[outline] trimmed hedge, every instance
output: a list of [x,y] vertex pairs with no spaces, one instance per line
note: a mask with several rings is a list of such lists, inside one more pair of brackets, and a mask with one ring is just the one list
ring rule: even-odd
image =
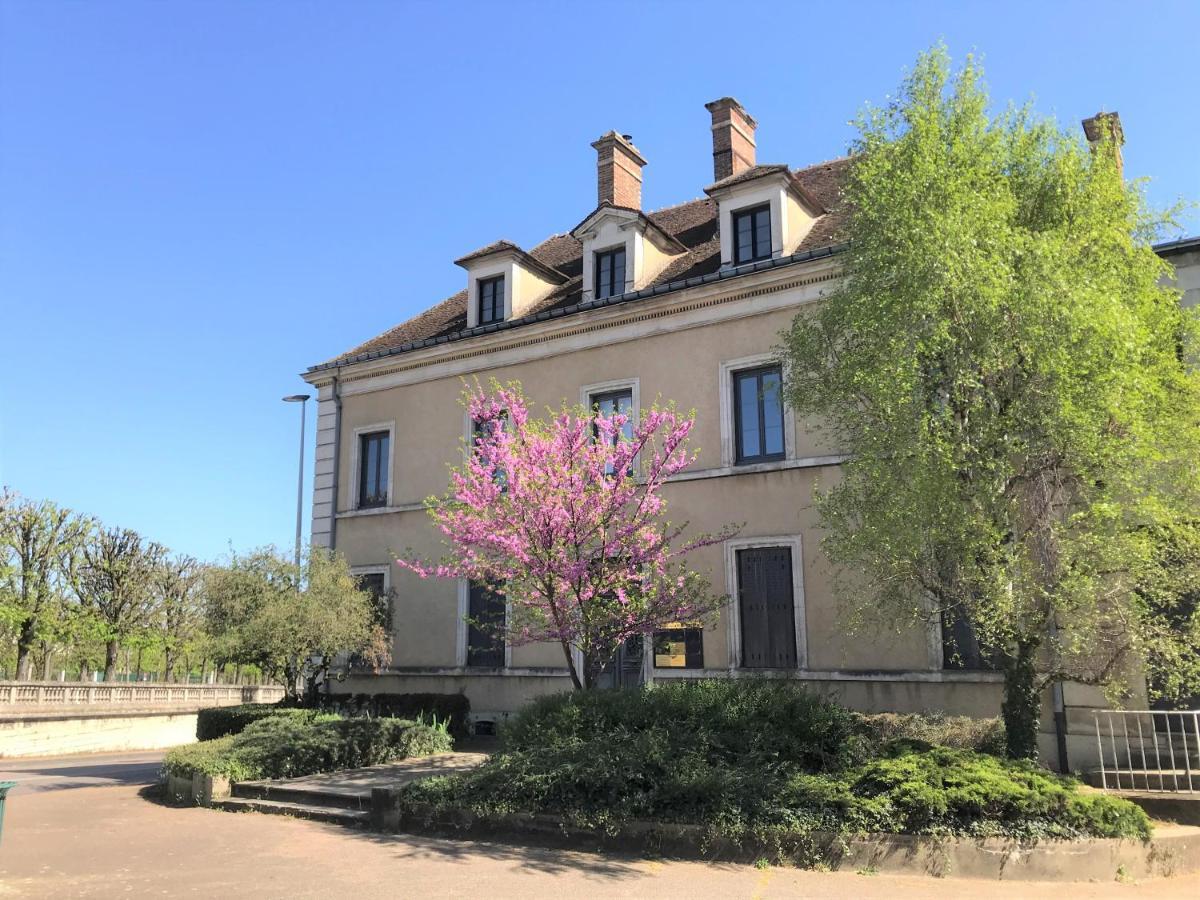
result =
[[575,692],[537,701],[513,719],[504,732],[505,750],[469,773],[415,783],[401,791],[401,811],[418,817],[461,808],[483,816],[549,813],[570,824],[607,830],[633,820],[701,825],[714,835],[777,847],[814,832],[856,833],[867,831],[925,834],[1069,838],[1087,836],[1146,838],[1150,823],[1141,809],[1115,797],[1081,794],[1075,781],[1036,768],[966,749],[939,747],[912,738],[880,741],[882,731],[942,733],[964,743],[987,744],[995,729],[919,717],[867,719],[782,681],[733,679],[705,682],[678,682],[640,690]]
[[238,734],[253,722],[269,717],[282,715],[302,719],[306,718],[311,719],[316,713],[315,711],[282,706],[278,704],[243,704],[231,706],[209,708],[198,710],[196,736],[198,741],[205,741],[229,735]]
[[347,719],[333,715],[304,711],[308,716],[276,715],[250,722],[240,733],[171,749],[164,758],[164,770],[170,774],[187,777],[197,772],[209,775],[224,775],[236,781],[288,777],[374,765],[403,758],[452,750],[453,743],[445,723],[434,725],[396,718]]
[[439,722],[448,722],[450,733],[457,738],[468,735],[469,699],[463,694],[417,693],[357,693],[350,695],[322,695],[320,701],[321,707],[350,716],[392,717],[422,720],[431,717]]

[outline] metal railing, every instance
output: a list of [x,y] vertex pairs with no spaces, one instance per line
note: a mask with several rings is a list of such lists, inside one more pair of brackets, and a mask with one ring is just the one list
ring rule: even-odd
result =
[[118,708],[220,705],[253,702],[272,702],[283,698],[283,687],[270,685],[202,685],[147,683],[120,683],[0,682],[0,709],[10,711],[43,707],[95,707]]
[[1200,791],[1200,710],[1182,711],[1138,710],[1098,710],[1093,710],[1100,763],[1101,786],[1106,789],[1180,793]]

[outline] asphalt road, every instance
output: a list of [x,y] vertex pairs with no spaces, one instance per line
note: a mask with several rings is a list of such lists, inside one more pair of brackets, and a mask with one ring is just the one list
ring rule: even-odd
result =
[[18,785],[11,790],[9,796],[86,787],[121,785],[144,785],[156,782],[164,752],[151,751],[24,759],[0,759],[0,781],[15,781]]
[[20,781],[21,785],[9,798],[0,848],[0,898],[220,897],[244,898],[503,898],[704,900],[804,897],[855,900],[911,900],[939,897],[979,900],[1025,898],[1123,898],[1200,898],[1200,876],[1154,880],[1139,884],[1101,883],[1050,884],[940,879],[847,872],[827,873],[726,863],[658,860],[493,843],[378,834],[283,817],[164,806],[149,797],[145,785],[154,781],[161,752],[0,762],[0,776]]

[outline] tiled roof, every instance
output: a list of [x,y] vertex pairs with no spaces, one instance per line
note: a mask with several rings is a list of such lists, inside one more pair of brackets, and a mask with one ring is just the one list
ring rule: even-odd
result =
[[[648,287],[661,286],[718,272],[720,265],[720,242],[715,202],[706,197],[645,214],[650,221],[687,248]],[[312,369],[347,363],[359,358],[406,351],[433,341],[448,341],[497,328],[490,326],[466,332],[467,291],[463,289],[424,312],[333,359]],[[850,158],[840,158],[791,172],[798,186],[824,209],[795,252],[802,255],[835,245],[844,215],[838,204],[841,183]],[[550,311],[562,311],[579,303],[582,298],[582,243],[568,234],[556,234],[530,250],[528,256],[568,278],[515,322],[502,324],[511,327]],[[466,256],[463,260],[516,247],[503,240]],[[723,188],[754,169],[719,182]],[[768,166],[754,168],[782,172],[786,167]]]

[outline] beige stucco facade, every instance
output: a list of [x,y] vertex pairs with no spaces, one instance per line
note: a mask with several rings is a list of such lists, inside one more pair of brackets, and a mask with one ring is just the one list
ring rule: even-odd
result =
[[[822,556],[813,492],[837,479],[840,455],[815,425],[787,414],[784,460],[745,466],[734,465],[733,452],[732,372],[768,362],[796,311],[818,300],[837,274],[835,261],[828,259],[743,275],[551,322],[539,323],[307,376],[319,389],[318,481],[314,507],[314,541],[333,544],[360,571],[385,571],[393,597],[393,661],[385,675],[351,677],[336,690],[465,691],[477,717],[501,717],[539,694],[569,688],[561,647],[550,645],[508,647],[504,668],[475,671],[465,665],[464,585],[452,579],[422,580],[394,563],[398,555],[438,556],[444,548],[423,507],[424,498],[445,491],[449,466],[461,462],[469,422],[460,401],[465,380],[519,381],[536,408],[579,403],[595,387],[629,386],[640,409],[668,401],[696,413],[692,444],[700,453],[698,463],[665,488],[670,518],[703,532],[738,524],[738,537],[695,553],[691,562],[719,592],[737,596],[734,555],[742,547],[785,545],[792,550],[798,667],[785,672],[740,668],[736,602],[704,630],[702,669],[644,669],[649,679],[759,674],[800,679],[855,706],[869,710],[938,711],[992,716],[999,711],[999,680],[994,673],[943,671],[940,636],[935,624],[847,633],[832,586],[830,569]],[[391,432],[388,502],[384,508],[356,510],[358,434],[383,428]]]
[[[714,156],[718,183],[706,191],[715,205],[714,272],[665,284],[655,279],[694,249],[662,231],[637,210],[612,205],[601,157],[600,204],[571,234],[580,242],[578,304],[549,316],[538,303],[554,289],[557,273],[510,244],[490,246],[458,261],[467,270],[466,297],[476,297],[480,278],[505,277],[504,318],[530,314],[518,324],[479,325],[474,305],[467,303],[465,332],[450,332],[313,368],[304,377],[319,390],[312,543],[341,551],[357,572],[383,575],[393,603],[392,664],[379,675],[355,674],[332,686],[335,691],[463,692],[477,720],[500,719],[539,695],[570,689],[563,649],[556,645],[506,646],[502,666],[469,667],[468,586],[457,579],[420,579],[394,562],[398,556],[439,557],[444,547],[424,508],[425,498],[445,492],[449,467],[462,462],[471,425],[460,400],[468,382],[518,381],[536,409],[589,402],[590,395],[628,389],[635,415],[659,402],[696,412],[691,446],[700,453],[697,463],[664,487],[672,521],[687,521],[694,532],[713,532],[735,523],[738,536],[695,552],[690,562],[728,602],[702,635],[702,663],[659,668],[647,653],[640,672],[645,680],[760,676],[793,679],[860,710],[992,716],[1000,713],[1000,673],[945,668],[939,620],[896,624],[883,618],[852,631],[847,627],[822,550],[815,494],[836,480],[844,457],[815,423],[785,410],[783,458],[747,465],[735,459],[735,373],[774,363],[781,334],[797,314],[818,301],[840,275],[834,244],[797,250],[826,210],[782,167],[752,170],[753,158],[733,168],[753,176],[722,181],[721,153],[729,153],[729,124],[714,114]],[[738,553],[769,549],[790,560],[791,619],[782,620],[795,629],[795,665],[773,669],[743,666]],[[1097,691],[1068,683],[1063,690],[1071,766],[1091,765],[1096,749],[1091,709],[1104,701]],[[359,509],[360,436],[388,433],[386,503]],[[770,209],[769,254],[734,268],[734,214]],[[624,295],[596,298],[595,254],[620,247],[626,251]],[[1200,284],[1200,254],[1192,242],[1177,242],[1165,255],[1178,266],[1177,281],[1190,305]],[[1054,718],[1048,695],[1042,721],[1044,758],[1055,759]],[[725,97],[716,108],[737,107],[744,127],[755,125],[736,102]]]

